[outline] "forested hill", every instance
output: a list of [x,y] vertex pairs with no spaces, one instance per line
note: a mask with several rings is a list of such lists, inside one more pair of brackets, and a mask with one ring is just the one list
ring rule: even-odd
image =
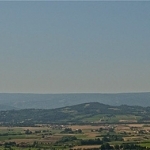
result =
[[125,104],[128,105],[135,105],[142,106],[147,107],[145,106],[150,106],[150,92],[146,93],[128,93],[110,94],[90,93],[83,94],[85,93],[79,94],[30,94],[4,93],[0,93],[0,110],[22,109],[27,109],[31,108],[40,109],[48,109],[57,108],[74,105],[83,103],[94,102],[104,103],[105,104],[117,106]]
[[77,105],[54,109],[32,109],[16,110],[4,111],[0,111],[0,121],[3,126],[3,124],[16,125],[24,125],[43,124],[50,123],[48,124],[55,123],[63,123],[61,124],[71,123],[118,123],[123,121],[128,122],[146,122],[150,121],[150,107],[130,106],[125,105],[117,106],[113,106],[102,104],[97,102],[94,102],[90,103],[85,103]]

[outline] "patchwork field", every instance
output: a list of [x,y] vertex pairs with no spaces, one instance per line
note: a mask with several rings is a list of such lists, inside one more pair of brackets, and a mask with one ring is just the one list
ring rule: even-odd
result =
[[84,144],[84,142],[90,141],[98,139],[101,141],[109,143],[112,146],[116,145],[120,145],[123,143],[132,143],[137,144],[144,147],[150,147],[150,126],[147,124],[114,124],[108,125],[110,124],[88,125],[52,125],[48,124],[46,125],[42,125],[34,127],[0,127],[0,149],[9,149],[11,148],[15,150],[18,150],[23,148],[24,150],[28,149],[33,150],[56,149],[54,150],[61,149],[67,150],[72,149],[100,149],[100,148],[102,144],[97,144],[93,142],[95,144]]

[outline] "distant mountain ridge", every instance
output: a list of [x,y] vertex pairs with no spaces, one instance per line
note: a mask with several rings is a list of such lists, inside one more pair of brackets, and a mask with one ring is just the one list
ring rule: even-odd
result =
[[123,104],[133,106],[133,105],[144,106],[142,107],[150,106],[150,92],[146,92],[144,93],[123,93],[109,94],[93,93],[89,93],[65,94],[33,94],[13,93],[0,93],[0,110],[22,109],[28,109],[32,108],[39,109],[50,109],[63,107],[68,106],[75,105],[83,103],[93,102],[97,102],[114,106],[125,105]]

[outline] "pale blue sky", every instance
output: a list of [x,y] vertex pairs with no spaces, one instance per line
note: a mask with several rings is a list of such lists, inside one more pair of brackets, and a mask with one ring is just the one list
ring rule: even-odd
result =
[[35,93],[79,93],[94,92],[98,93],[127,92],[145,92],[150,91],[150,2],[65,2],[52,2],[0,2],[0,92],[15,92],[20,93],[24,92]]

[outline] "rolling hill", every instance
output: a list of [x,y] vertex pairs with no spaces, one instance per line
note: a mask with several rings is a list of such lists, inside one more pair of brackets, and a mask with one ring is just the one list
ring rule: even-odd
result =
[[150,92],[146,92],[148,93],[128,93],[108,94],[93,93],[69,94],[27,94],[19,93],[21,94],[13,93],[0,93],[0,110],[22,109],[29,109],[33,108],[38,109],[50,109],[57,108],[74,105],[84,103],[93,102],[97,102],[101,103],[115,106],[124,105],[132,105],[130,106],[136,105],[146,107],[146,106],[150,106]]
[[119,106],[112,106],[96,102],[92,102],[90,103],[85,103],[76,105],[53,109],[28,109],[18,110],[0,111],[0,120],[1,124],[18,125],[25,125],[44,124],[49,124],[54,123],[63,124],[74,123],[72,124],[80,123],[78,124],[89,123],[118,123],[123,121],[124,122],[132,123],[150,121],[150,107],[132,106],[123,105]]

